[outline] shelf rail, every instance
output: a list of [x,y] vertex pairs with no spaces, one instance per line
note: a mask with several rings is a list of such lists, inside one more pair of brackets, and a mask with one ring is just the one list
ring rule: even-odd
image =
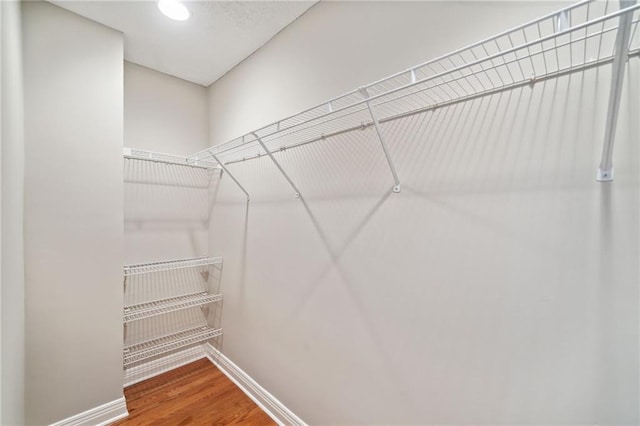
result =
[[185,309],[196,307],[200,307],[223,300],[221,294],[210,294],[206,292],[200,292],[192,294],[182,295],[164,299],[151,301],[134,305],[125,306],[123,319],[125,325],[131,322],[153,317]]
[[[615,65],[640,54],[639,5],[633,0],[585,0],[470,45],[349,92],[323,103],[234,139],[188,156],[187,160],[191,165],[214,158],[217,163],[226,166],[268,155],[274,161],[274,155],[285,150],[325,140],[343,133],[374,128],[383,149],[394,179],[394,193],[399,191],[400,183],[380,126],[389,121],[478,97],[537,83],[544,80],[613,63],[621,86],[625,67]],[[607,138],[612,140],[614,132],[608,131]],[[620,32],[627,32],[629,37],[620,37]],[[619,98],[610,102],[619,103]]]
[[157,356],[179,349],[209,340],[222,335],[222,329],[216,329],[201,325],[190,329],[137,344],[125,347],[123,353],[123,363],[125,368],[131,365],[149,358]]
[[124,266],[124,275],[125,277],[143,274],[153,273],[176,270],[187,268],[199,267],[218,264],[222,264],[224,258],[220,257],[209,258],[211,257],[200,257],[198,258],[184,259],[163,261],[128,265]]
[[124,148],[123,153],[123,158],[128,159],[160,163],[205,169],[218,169],[220,168],[217,163],[208,161],[200,161],[196,162],[188,161],[187,158],[175,155],[142,150],[129,148]]
[[214,162],[204,160],[194,161],[189,160],[188,158],[175,155],[142,150],[128,148],[124,148],[124,151],[123,155],[125,159],[129,159],[174,165],[210,170],[221,169],[230,176],[230,177],[236,184],[247,196],[247,202],[250,198],[248,193],[245,189],[225,166],[224,163],[220,162],[214,153],[210,153],[212,158],[214,159]]

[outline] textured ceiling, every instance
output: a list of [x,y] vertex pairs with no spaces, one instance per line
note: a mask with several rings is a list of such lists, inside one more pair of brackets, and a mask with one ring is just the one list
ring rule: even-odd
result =
[[183,1],[192,14],[190,20],[179,22],[165,17],[158,9],[155,1],[51,1],[59,6],[124,33],[126,60],[205,86],[210,85],[264,44],[313,5],[316,1]]

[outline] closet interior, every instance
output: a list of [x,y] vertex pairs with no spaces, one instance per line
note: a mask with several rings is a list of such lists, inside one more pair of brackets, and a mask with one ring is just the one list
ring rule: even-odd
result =
[[[384,155],[391,191],[401,194],[403,170],[396,167],[386,136],[389,127],[396,121],[403,125],[401,120],[479,98],[538,84],[574,73],[608,65],[612,67],[611,84],[601,162],[593,168],[598,181],[613,181],[612,159],[616,124],[626,63],[640,54],[640,34],[638,30],[640,3],[588,0],[577,3],[511,29],[361,87],[226,142],[183,157],[174,155],[125,148],[125,159],[164,165],[168,168],[195,168],[207,174],[206,194],[216,196],[210,191],[211,175],[219,175],[216,186],[228,178],[249,204],[251,199],[247,189],[234,174],[234,164],[261,159],[272,163],[292,190],[293,195],[304,203],[305,190],[299,187],[277,157],[281,153],[315,143],[320,145],[353,133],[361,134],[372,147],[377,146]],[[223,332],[204,314],[206,307],[223,300],[217,289],[222,276],[222,257],[166,260],[126,266],[124,272],[125,306],[124,310],[125,332],[124,366],[126,372],[142,361],[220,336]],[[194,319],[174,317],[149,334],[144,320],[182,311],[195,313]],[[333,164],[324,164],[329,170]]]
[[[640,0],[584,0],[577,2],[362,2],[198,1],[84,2],[52,1],[1,1],[3,127],[17,116],[22,127],[3,131],[2,166],[2,372],[3,382],[0,424],[106,425],[129,416],[125,394],[182,367],[212,399],[225,399],[190,369],[196,361],[214,370],[278,424],[639,424],[638,221],[640,214]],[[182,397],[206,411],[191,390],[166,388],[167,401]],[[165,3],[177,3],[188,11],[184,21],[163,16]],[[172,422],[213,422],[191,417],[190,410],[166,410]],[[234,410],[245,403],[230,403],[234,421],[244,418]],[[205,44],[211,55],[194,54]]]

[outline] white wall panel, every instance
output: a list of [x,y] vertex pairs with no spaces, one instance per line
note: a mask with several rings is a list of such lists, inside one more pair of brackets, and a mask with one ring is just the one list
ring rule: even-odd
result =
[[123,253],[123,37],[120,33],[45,2],[22,2],[23,14],[25,100],[25,228],[26,308],[26,424],[50,424],[122,397],[122,275]]

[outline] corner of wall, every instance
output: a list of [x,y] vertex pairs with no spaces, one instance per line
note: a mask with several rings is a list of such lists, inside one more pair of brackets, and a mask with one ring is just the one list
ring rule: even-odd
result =
[[2,66],[0,91],[2,100],[0,124],[2,137],[1,152],[1,227],[1,263],[0,294],[1,354],[0,424],[23,424],[25,413],[24,388],[25,384],[24,343],[25,310],[24,299],[23,206],[24,182],[24,128],[23,105],[21,3],[17,1],[1,1],[0,6],[0,34],[1,46],[0,61]]

